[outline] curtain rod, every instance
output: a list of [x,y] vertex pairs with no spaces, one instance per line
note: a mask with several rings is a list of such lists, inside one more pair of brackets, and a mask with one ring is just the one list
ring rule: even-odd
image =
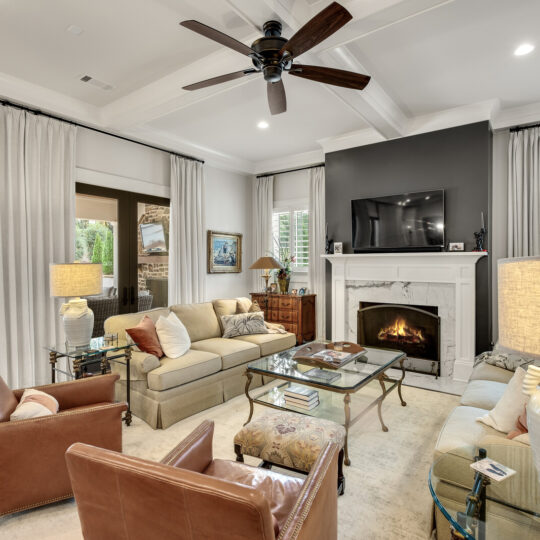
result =
[[293,172],[310,169],[320,167],[325,167],[325,163],[320,163],[318,164],[292,169],[280,171],[270,172],[258,175],[255,177],[258,178],[264,177],[266,176],[282,174]]
[[157,150],[162,151],[184,158],[203,163],[205,161],[194,157],[176,152],[163,147],[156,146],[120,135],[112,133],[90,126],[83,124],[44,112],[38,109],[34,109],[26,106],[14,103],[4,99],[0,99],[0,105],[3,105],[12,107],[27,111],[34,114],[43,116],[93,131],[114,137],[123,140]]
[[540,123],[536,123],[538,124],[534,124],[525,126],[519,126],[511,128],[510,129],[509,131],[512,132],[517,132],[529,129],[540,127]]

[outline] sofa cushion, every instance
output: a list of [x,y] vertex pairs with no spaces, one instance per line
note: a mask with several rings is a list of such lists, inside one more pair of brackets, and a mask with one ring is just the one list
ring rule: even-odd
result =
[[192,343],[192,349],[197,350],[210,352],[219,355],[222,360],[222,369],[227,369],[244,363],[256,359],[260,357],[260,348],[256,345],[251,343],[221,338],[211,338],[213,339],[202,340],[198,342]]
[[237,340],[244,341],[258,345],[261,351],[261,356],[264,356],[276,353],[294,347],[296,344],[296,338],[295,334],[289,333],[284,334],[263,334],[239,336],[232,339]]
[[464,406],[469,406],[489,410],[493,409],[502,396],[507,386],[505,383],[485,380],[471,380],[467,386],[461,398],[460,404]]
[[221,359],[218,355],[208,352],[193,350],[190,349],[187,353],[180,357],[174,359],[166,357],[161,358],[161,366],[148,373],[148,386],[151,390],[160,391],[166,390],[201,378],[221,370]]
[[174,312],[187,329],[192,343],[193,342],[217,337],[221,337],[221,329],[215,312],[212,303],[208,303],[190,304],[179,304],[171,306],[170,310]]
[[224,328],[223,323],[221,317],[225,315],[232,315],[236,313],[237,305],[237,299],[217,299],[212,302],[221,330],[221,334],[223,334]]
[[514,373],[510,371],[482,362],[474,367],[469,380],[488,380],[497,382],[508,383],[512,377]]
[[147,315],[155,324],[161,315],[166,317],[169,312],[169,308],[159,308],[151,310],[142,312],[117,315],[110,317],[105,321],[104,328],[106,333],[118,334],[119,343],[125,344],[127,340],[125,329],[137,326],[140,321]]

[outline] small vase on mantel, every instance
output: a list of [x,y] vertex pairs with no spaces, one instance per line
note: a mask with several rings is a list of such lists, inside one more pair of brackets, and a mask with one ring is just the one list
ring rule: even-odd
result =
[[279,278],[278,281],[280,289],[280,293],[283,294],[288,294],[289,287],[290,283],[290,277],[285,277],[287,278]]

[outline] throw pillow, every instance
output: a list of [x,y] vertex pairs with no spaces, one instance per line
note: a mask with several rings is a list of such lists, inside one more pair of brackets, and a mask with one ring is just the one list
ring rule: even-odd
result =
[[262,312],[262,310],[260,306],[257,301],[253,301],[248,311],[250,313],[258,312]]
[[482,353],[476,357],[474,367],[483,362],[510,371],[514,371],[520,366],[526,369],[525,366],[535,360],[531,357],[527,357],[516,354],[505,352],[496,349],[492,351],[487,351]]
[[223,338],[230,338],[244,335],[263,334],[267,334],[268,330],[265,325],[263,315],[260,311],[256,313],[248,313],[222,316],[222,321],[224,328]]
[[10,416],[10,420],[13,421],[52,415],[57,413],[59,408],[58,401],[52,396],[42,391],[31,389],[25,389],[20,401],[15,410]]
[[4,380],[0,376],[0,422],[4,422],[9,420],[10,416],[16,408],[18,403],[17,399],[14,393],[7,385]]
[[508,434],[513,430],[516,424],[516,420],[522,412],[528,399],[527,395],[523,394],[522,389],[523,380],[526,373],[521,367],[518,368],[509,382],[505,391],[500,399],[493,409],[483,416],[476,419],[497,430]]
[[236,299],[237,303],[236,314],[245,313],[249,312],[250,306],[251,308],[252,303],[250,299],[246,297],[239,297],[237,298]]
[[528,436],[527,413],[525,406],[523,410],[518,418],[515,425],[514,429],[508,433],[507,438],[526,443],[530,445],[529,434]]
[[178,318],[173,311],[166,317],[160,316],[156,324],[156,331],[163,351],[168,358],[177,358],[185,354],[189,349],[191,345],[190,337],[186,328],[182,322]]
[[126,329],[126,332],[137,345],[139,350],[153,355],[159,358],[163,357],[163,351],[161,347],[154,323],[146,314],[136,327],[130,329]]

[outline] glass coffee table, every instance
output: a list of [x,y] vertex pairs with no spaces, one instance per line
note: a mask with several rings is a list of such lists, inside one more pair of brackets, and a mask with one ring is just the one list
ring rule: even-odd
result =
[[[304,345],[264,357],[248,364],[245,374],[247,378],[245,392],[250,404],[250,410],[246,425],[252,419],[255,404],[332,420],[344,426],[346,431],[344,452],[345,464],[350,465],[348,450],[348,439],[349,427],[353,425],[373,407],[377,405],[378,415],[383,431],[389,431],[383,421],[381,407],[384,400],[389,393],[397,388],[402,407],[407,405],[402,396],[402,382],[405,376],[404,363],[406,357],[405,353],[395,350],[372,348],[365,348],[365,352],[356,355],[354,359],[337,370],[322,368],[324,372],[340,375],[334,380],[327,382],[321,378],[305,373],[314,369],[312,365],[306,365],[294,359],[294,355]],[[284,392],[291,383],[299,384],[319,389],[319,404],[309,411],[285,402]],[[351,396],[373,381],[379,381],[382,393],[375,399],[367,403],[356,416],[351,417]],[[286,382],[253,397],[248,393],[254,373]],[[400,379],[391,378],[385,372],[392,367],[400,367],[402,374]],[[340,394],[344,395],[342,405],[334,398]]]

